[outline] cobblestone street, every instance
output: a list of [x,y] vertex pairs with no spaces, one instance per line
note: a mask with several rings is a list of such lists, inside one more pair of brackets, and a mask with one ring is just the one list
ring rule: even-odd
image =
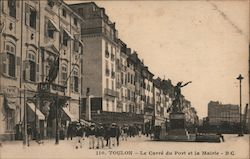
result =
[[234,134],[235,135],[225,135],[225,142],[219,143],[203,143],[166,142],[162,142],[152,141],[145,137],[140,137],[130,138],[126,141],[121,141],[120,147],[114,147],[110,149],[106,147],[103,149],[88,149],[88,143],[87,138],[83,143],[83,147],[78,149],[75,148],[76,140],[60,140],[59,145],[55,145],[53,140],[46,140],[43,145],[39,145],[35,142],[31,142],[30,147],[24,147],[21,141],[6,142],[2,143],[0,159],[5,159],[20,158],[24,159],[49,158],[86,158],[87,155],[89,159],[90,158],[118,158],[118,156],[122,158],[185,158],[204,158],[242,158],[247,159],[248,149],[247,149],[249,141],[249,135],[245,135],[244,137],[238,137]]

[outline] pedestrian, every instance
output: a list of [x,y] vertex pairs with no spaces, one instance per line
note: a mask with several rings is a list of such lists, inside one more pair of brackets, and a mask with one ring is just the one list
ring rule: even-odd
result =
[[87,135],[89,139],[89,149],[94,149],[95,145],[95,134],[96,132],[95,125],[93,122],[88,129],[87,134]]
[[106,124],[104,128],[105,137],[104,135],[104,137],[106,141],[106,147],[107,147],[111,148],[110,139],[110,129],[111,129],[109,125],[110,124]]
[[70,123],[67,130],[67,141],[69,138],[69,136],[72,141],[73,133],[73,125]]
[[123,132],[125,141],[127,141],[127,138],[129,133],[129,129],[127,125],[124,125]]
[[138,128],[139,133],[139,137],[141,137],[142,131],[141,125],[139,125]]
[[118,145],[114,143],[116,143],[116,139],[117,133],[116,123],[112,123],[110,130],[110,146],[108,147],[113,146]]
[[27,127],[27,137],[28,135],[27,140],[27,145],[30,146],[30,141],[32,138],[32,129],[31,125],[28,124]]
[[78,147],[82,148],[82,143],[81,139],[83,135],[83,130],[80,124],[81,123],[77,123],[76,128],[76,149],[80,148]]
[[95,148],[99,149],[100,147],[103,148],[104,146],[104,140],[103,142],[105,133],[104,130],[104,128],[102,124],[103,123],[100,123],[96,130],[96,134],[95,134],[97,141],[97,147]]
[[117,146],[119,146],[119,140],[121,133],[120,127],[118,126],[116,126],[116,138]]

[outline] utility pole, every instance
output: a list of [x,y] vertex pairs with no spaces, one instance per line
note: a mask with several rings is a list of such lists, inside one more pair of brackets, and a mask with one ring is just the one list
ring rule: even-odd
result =
[[26,147],[27,143],[27,117],[26,102],[26,92],[24,87],[24,123],[23,121],[24,127],[24,132],[23,145],[25,145]]
[[239,80],[240,86],[240,128],[238,136],[245,136],[243,135],[242,122],[242,112],[241,114],[242,110],[241,112],[242,108],[242,98],[241,100],[242,96],[242,95],[241,91],[242,93],[241,86],[241,81],[244,79],[242,75],[241,74],[235,79]]
[[59,137],[58,124],[58,106],[59,102],[58,93],[56,93],[56,112],[55,110],[56,115],[55,113],[56,119],[56,129],[55,140],[55,144],[59,144]]

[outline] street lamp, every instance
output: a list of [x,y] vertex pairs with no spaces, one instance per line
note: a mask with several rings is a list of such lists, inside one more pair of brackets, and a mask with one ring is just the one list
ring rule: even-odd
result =
[[242,124],[242,114],[241,116],[242,103],[241,96],[242,98],[241,89],[241,81],[244,79],[242,75],[241,74],[235,79],[239,80],[240,84],[240,130],[238,136],[245,136],[243,135]]

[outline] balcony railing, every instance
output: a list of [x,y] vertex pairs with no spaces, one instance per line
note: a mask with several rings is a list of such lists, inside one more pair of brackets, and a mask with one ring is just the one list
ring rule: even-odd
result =
[[114,97],[118,97],[119,93],[118,95],[118,92],[111,89],[106,88],[104,91],[105,95],[111,96]]
[[108,77],[110,74],[110,70],[109,69],[105,69],[105,72]]
[[38,84],[38,90],[39,92],[54,93],[59,91],[60,92],[64,92],[67,87],[60,85],[46,82],[42,82]]

